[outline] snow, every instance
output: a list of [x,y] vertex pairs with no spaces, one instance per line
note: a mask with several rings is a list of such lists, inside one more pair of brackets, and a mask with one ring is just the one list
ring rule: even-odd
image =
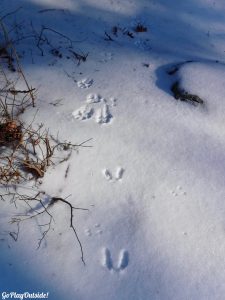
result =
[[[60,32],[74,41],[73,47],[79,53],[88,54],[85,62],[66,57],[72,55],[69,41],[52,32],[48,32],[48,37],[54,45],[58,45],[62,58],[51,55],[49,46],[43,45],[43,56],[32,39],[24,39],[16,45],[19,52],[24,51],[21,64],[30,84],[37,89],[36,109],[31,108],[24,113],[23,120],[28,123],[35,117],[35,124],[43,123],[50,132],[62,140],[78,144],[89,139],[90,148],[80,148],[78,152],[74,151],[69,160],[62,164],[48,169],[40,185],[20,186],[22,192],[40,189],[46,193],[45,200],[56,196],[65,198],[75,206],[89,209],[89,211],[75,210],[74,221],[84,252],[85,266],[83,265],[79,246],[70,227],[70,209],[62,203],[56,203],[50,208],[55,220],[49,233],[37,251],[37,244],[41,234],[37,219],[22,223],[17,243],[7,232],[17,230],[9,222],[16,212],[12,204],[1,201],[0,272],[0,291],[35,292],[49,292],[49,299],[80,300],[96,299],[100,300],[197,299],[224,300],[225,288],[224,254],[225,250],[225,201],[225,174],[224,170],[225,160],[224,120],[225,110],[225,66],[224,62],[225,6],[222,0],[171,1],[129,0],[92,0],[32,1],[28,0],[14,1],[1,0],[2,15],[20,6],[20,10],[7,20],[8,24],[24,21],[21,30],[25,36],[29,33],[31,20],[36,31],[40,32],[42,25]],[[174,99],[170,87],[177,79],[184,90],[203,99],[203,104],[196,105]],[[132,29],[138,21],[148,28],[147,32],[136,32]],[[113,26],[120,28],[116,37],[111,31]],[[167,72],[177,66],[177,71],[171,75]],[[114,40],[107,42],[105,32]],[[128,36],[126,32],[132,32],[133,38]]]

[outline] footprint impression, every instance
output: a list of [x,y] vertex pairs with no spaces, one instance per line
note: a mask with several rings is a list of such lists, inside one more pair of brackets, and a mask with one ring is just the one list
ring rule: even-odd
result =
[[175,197],[180,196],[186,196],[187,195],[186,191],[183,190],[182,186],[180,186],[178,185],[175,189],[171,190],[171,194]]
[[85,232],[86,236],[91,237],[93,235],[101,235],[103,232],[102,228],[101,230],[101,225],[99,224],[95,224],[93,228],[92,229],[90,228],[85,229]]
[[116,99],[112,97],[108,101],[98,94],[88,94],[86,98],[86,104],[82,106],[73,112],[72,115],[75,119],[80,120],[82,120],[93,119],[96,123],[101,124],[105,124],[110,123],[113,118],[110,108],[116,106]]
[[77,85],[79,88],[86,89],[90,87],[93,83],[94,82],[93,79],[85,78],[79,81],[77,81]]
[[120,167],[117,167],[113,177],[111,170],[107,169],[103,169],[102,172],[102,173],[106,180],[111,181],[116,181],[121,180],[125,171],[122,167],[118,166]]
[[110,250],[107,248],[103,248],[102,253],[102,266],[107,268],[110,272],[112,270],[118,272],[123,271],[128,266],[129,262],[129,253],[128,251],[124,249],[120,250],[118,258],[117,266],[114,266],[114,265]]

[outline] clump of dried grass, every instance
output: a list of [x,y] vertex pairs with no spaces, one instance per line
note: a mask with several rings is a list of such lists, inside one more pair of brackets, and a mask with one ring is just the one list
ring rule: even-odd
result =
[[[46,205],[43,200],[44,191],[38,191],[35,195],[29,194],[20,194],[17,187],[22,183],[25,184],[29,181],[36,181],[44,176],[47,170],[50,166],[59,164],[69,160],[73,150],[82,147],[91,147],[86,144],[89,140],[83,142],[79,144],[73,144],[69,142],[62,142],[50,135],[42,123],[38,127],[33,126],[34,120],[30,124],[26,125],[22,120],[21,116],[29,106],[35,107],[35,89],[30,86],[20,64],[19,57],[13,44],[3,21],[6,15],[0,21],[0,186],[4,188],[4,193],[0,193],[0,199],[4,201],[9,199],[17,208],[17,203],[22,202],[30,209],[22,216],[13,217],[11,223],[17,225],[17,231],[8,233],[16,241],[18,237],[20,229],[20,223],[23,221],[41,217],[47,218],[47,223],[37,225],[44,230],[37,246],[39,247],[51,228],[53,217],[50,211],[50,207],[56,202],[60,202],[67,205],[70,209],[70,225],[80,246],[81,254],[81,258],[84,264],[84,258],[82,246],[73,223],[73,210],[82,208],[75,207],[65,199],[58,197],[49,197],[49,201]],[[26,87],[22,89],[18,89],[18,85]],[[41,206],[38,210],[36,207],[37,204]],[[67,166],[66,176],[69,170]],[[12,77],[9,72],[13,73]]]

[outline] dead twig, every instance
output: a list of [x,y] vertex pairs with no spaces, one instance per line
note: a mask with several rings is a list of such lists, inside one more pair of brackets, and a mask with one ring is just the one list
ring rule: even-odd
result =
[[73,210],[83,210],[88,211],[88,209],[83,208],[79,208],[72,206],[72,204],[66,200],[62,198],[58,197],[52,197],[50,205],[53,205],[55,202],[60,201],[64,203],[69,206],[70,210],[70,226],[72,229],[75,235],[80,247],[81,255],[81,259],[84,265],[85,265],[84,256],[83,248],[80,240],[75,227],[74,228],[73,221],[74,216],[73,214]]
[[47,218],[47,222],[41,224],[38,226],[44,229],[38,243],[37,249],[39,249],[44,239],[45,239],[51,228],[54,218],[51,212],[50,213],[50,208],[57,203],[60,202],[64,204],[69,207],[70,211],[70,227],[73,231],[80,248],[81,254],[81,260],[85,266],[84,253],[83,248],[75,226],[74,225],[74,210],[90,211],[89,209],[77,207],[73,206],[70,202],[63,198],[59,197],[50,197],[46,204],[42,198],[46,193],[41,191],[37,192],[34,196],[30,196],[21,194],[16,191],[10,191],[6,194],[0,196],[5,200],[6,197],[13,196],[14,202],[24,202],[30,210],[26,214],[13,217],[10,223],[12,224],[16,224],[17,228],[17,231],[13,231],[9,233],[12,238],[17,241],[19,236],[20,230],[20,224],[23,222],[28,221],[32,219],[35,219],[41,216]]
[[[16,207],[25,208],[24,213],[17,215],[11,219],[11,223],[16,225],[16,230],[9,232],[10,237],[16,242],[19,236],[21,223],[33,219],[41,220],[41,224],[37,225],[41,228],[41,236],[38,242],[38,248],[39,248],[51,229],[54,219],[50,209],[54,203],[60,202],[70,208],[70,226],[78,242],[81,253],[81,260],[85,264],[82,245],[74,225],[74,210],[87,210],[89,209],[74,207],[68,200],[58,197],[52,197],[48,196],[45,200],[46,193],[39,191],[35,194],[21,194],[18,190],[21,185],[31,180],[37,181],[40,178],[44,177],[45,173],[50,166],[57,165],[69,160],[72,154],[73,150],[77,150],[79,147],[88,148],[93,146],[87,144],[91,139],[78,144],[67,142],[62,142],[57,139],[52,138],[48,130],[44,128],[43,123],[37,126],[33,126],[35,115],[30,124],[26,125],[20,120],[20,114],[24,112],[29,105],[35,106],[35,97],[34,93],[36,89],[30,86],[20,64],[20,60],[13,42],[8,33],[18,30],[19,26],[17,23],[9,32],[4,24],[4,20],[10,15],[17,12],[18,9],[0,18],[0,30],[4,39],[0,49],[0,73],[4,83],[0,88],[0,184],[4,191],[0,196],[0,200],[5,201],[9,201]],[[42,45],[45,43],[51,47],[51,53],[55,56],[61,58],[62,56],[57,47],[53,47],[47,36],[51,33],[55,34],[66,40],[69,45],[69,50],[73,57],[79,64],[87,60],[88,54],[78,53],[70,49],[74,41],[73,41],[65,35],[53,29],[43,26],[39,35],[34,30],[34,34],[26,37],[17,32],[17,41],[26,38],[36,38],[37,46],[43,55]],[[5,62],[8,62],[8,68],[18,73],[18,78],[13,80],[8,79],[5,69]],[[17,83],[22,81],[26,87],[21,88],[17,88]],[[65,173],[65,179],[68,175],[70,164],[68,164]],[[58,105],[60,102],[56,102],[51,105]]]
[[80,65],[81,62],[85,62],[86,61],[89,54],[89,53],[84,54],[80,54],[72,50],[69,50],[72,54],[75,59],[78,60],[78,64],[76,65]]

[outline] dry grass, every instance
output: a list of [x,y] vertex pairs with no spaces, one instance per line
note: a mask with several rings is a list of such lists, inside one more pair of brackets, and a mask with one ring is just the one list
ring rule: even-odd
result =
[[[58,197],[49,196],[49,200],[46,204],[43,200],[45,192],[40,190],[36,193],[19,194],[18,186],[22,184],[25,186],[29,181],[37,182],[41,177],[42,179],[50,166],[56,166],[69,160],[71,156],[72,151],[80,147],[92,147],[86,144],[89,140],[83,142],[79,144],[73,144],[67,141],[63,142],[49,134],[49,131],[45,129],[43,124],[34,127],[34,120],[29,124],[25,124],[22,120],[22,114],[26,111],[28,107],[35,107],[35,94],[36,90],[30,86],[20,63],[19,56],[10,38],[6,27],[4,23],[5,16],[0,19],[0,186],[4,192],[0,194],[1,201],[9,201],[14,204],[16,209],[18,204],[22,202],[29,209],[25,211],[24,216],[17,215],[11,219],[11,223],[16,225],[16,231],[10,232],[10,235],[16,242],[19,235],[21,222],[44,216],[47,221],[43,224],[38,225],[43,231],[38,243],[38,249],[49,231],[52,225],[53,218],[50,209],[55,202],[60,202],[66,205],[70,208],[70,215],[69,222],[72,229],[79,244],[81,252],[81,258],[84,264],[84,256],[82,246],[75,228],[73,224],[73,211],[80,208],[75,207],[65,199]],[[48,28],[44,28],[41,33],[39,40],[42,42],[44,30],[51,30]],[[77,61],[86,60],[87,55],[84,57],[76,57]],[[69,167],[67,167],[65,177],[66,179]],[[18,89],[18,86],[23,86],[23,89]],[[39,206],[38,210],[36,207],[37,203]],[[72,55],[78,55],[76,52]]]

